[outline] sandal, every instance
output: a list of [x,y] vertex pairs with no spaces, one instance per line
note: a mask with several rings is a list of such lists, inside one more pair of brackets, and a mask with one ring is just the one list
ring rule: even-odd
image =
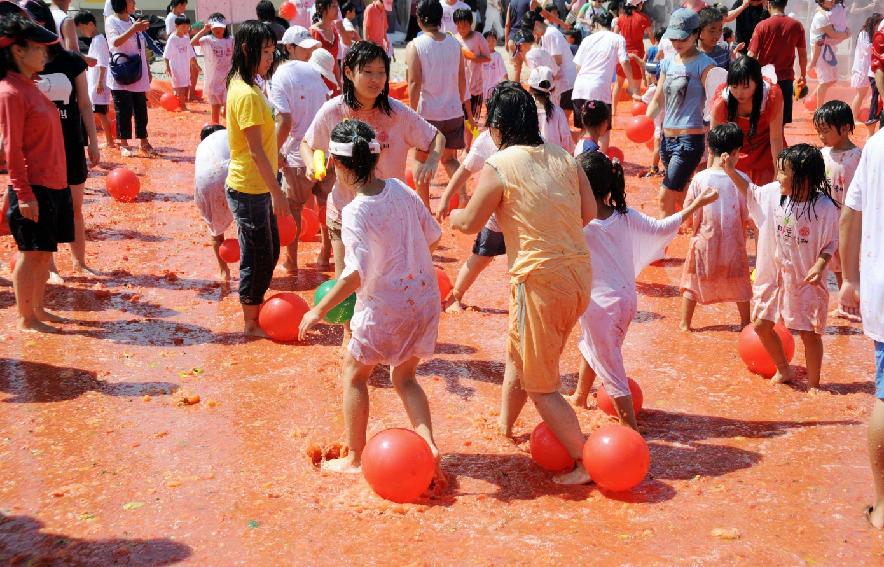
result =
[[647,178],[655,176],[659,174],[659,170],[658,167],[654,166],[655,167],[652,167],[648,170],[640,174],[639,173],[639,178]]

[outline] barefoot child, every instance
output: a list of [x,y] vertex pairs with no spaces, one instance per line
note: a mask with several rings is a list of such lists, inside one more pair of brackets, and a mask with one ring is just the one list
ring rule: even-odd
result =
[[554,75],[551,69],[544,67],[538,67],[531,70],[528,82],[528,86],[537,106],[538,118],[542,136],[545,142],[558,145],[570,153],[574,151],[574,143],[570,130],[568,118],[563,109],[552,102],[552,97],[555,87]]
[[232,65],[233,42],[224,15],[216,12],[210,15],[205,26],[192,38],[191,45],[201,47],[205,70],[204,93],[211,106],[211,124],[219,124],[226,100],[226,88],[225,81]]
[[87,70],[87,80],[89,96],[93,106],[93,112],[105,135],[106,147],[111,148],[116,147],[113,128],[108,117],[109,106],[112,102],[110,89],[107,83],[107,76],[109,67],[110,53],[106,37],[97,31],[97,23],[94,15],[90,12],[84,10],[77,13],[75,19],[78,35],[92,39],[89,46],[87,57],[95,60],[96,64]]
[[793,373],[785,357],[783,346],[772,326],[781,318],[788,329],[799,333],[805,348],[808,386],[812,389],[818,388],[823,355],[822,334],[825,329],[828,303],[827,264],[837,248],[839,209],[831,197],[831,187],[826,177],[824,160],[819,150],[807,144],[798,144],[783,150],[779,155],[777,181],[760,187],[750,183],[735,169],[729,156],[722,155],[722,166],[740,192],[746,195],[750,217],[758,228],[758,247],[756,263],[756,279],[753,287],[754,305],[752,314],[754,327],[765,348],[776,364],[778,370],[771,383],[784,383],[793,380]]
[[815,94],[817,101],[817,107],[822,106],[826,99],[827,90],[838,80],[838,71],[837,58],[833,47],[849,37],[850,33],[846,25],[846,16],[844,7],[841,0],[816,0],[818,7],[811,24],[810,35],[810,41],[812,48],[812,55],[807,69],[815,72],[819,83]]
[[195,188],[194,199],[199,211],[211,234],[214,254],[219,267],[220,278],[224,282],[229,280],[230,274],[228,264],[220,258],[219,249],[225,238],[225,232],[232,222],[233,217],[226,200],[224,185],[230,160],[230,150],[225,128],[220,125],[208,125],[203,128],[200,134],[201,143],[196,148],[194,163],[194,182]]
[[[831,101],[824,104],[814,112],[813,122],[823,147],[821,151],[825,162],[826,175],[832,190],[832,197],[838,204],[843,203],[846,191],[852,180],[863,151],[851,142],[850,135],[854,129],[854,118],[850,106],[842,101]],[[840,258],[836,249],[828,268],[835,273],[839,289],[842,283],[842,278]]]
[[175,18],[176,33],[168,38],[163,55],[165,61],[166,73],[169,77],[175,93],[180,103],[181,110],[187,110],[186,103],[188,99],[188,94],[191,79],[190,75],[191,61],[195,56],[189,35],[191,22],[188,16],[181,14]]
[[473,14],[468,8],[454,11],[453,18],[458,33],[454,36],[462,45],[461,51],[465,60],[464,66],[467,85],[468,103],[465,99],[465,104],[469,106],[469,113],[464,108],[464,116],[470,120],[471,125],[466,134],[467,138],[467,147],[473,143],[470,131],[478,122],[482,107],[484,91],[483,78],[483,67],[491,61],[490,52],[487,40],[478,32],[473,30]]
[[[496,51],[498,38],[493,31],[485,31],[484,36],[489,48],[490,58],[489,62],[482,66],[483,78],[483,100],[487,100],[490,95],[490,91],[500,82],[507,79],[507,71],[505,63],[500,53]],[[478,121],[478,114],[474,117]]]
[[345,247],[345,267],[333,289],[302,319],[299,332],[300,339],[336,305],[355,291],[357,298],[355,312],[350,322],[352,334],[344,356],[344,408],[349,453],[345,457],[324,463],[323,469],[339,472],[359,472],[365,443],[369,412],[367,381],[374,367],[379,364],[391,365],[391,378],[415,430],[428,444],[438,460],[439,452],[433,439],[430,411],[425,393],[415,378],[416,368],[422,358],[432,357],[435,350],[440,312],[440,298],[431,253],[441,236],[441,229],[416,193],[399,180],[377,178],[374,171],[382,148],[371,127],[358,119],[339,123],[332,131],[328,149],[336,165],[337,183],[355,196],[342,212],[342,235]]
[[575,113],[580,112],[580,120],[583,130],[583,134],[574,147],[573,154],[576,157],[586,152],[595,151],[607,152],[609,140],[609,133],[611,129],[611,111],[609,105],[599,100],[585,101],[579,108],[575,108]]
[[694,310],[698,302],[703,305],[726,302],[736,302],[742,327],[750,323],[750,302],[752,295],[746,246],[745,226],[749,217],[745,198],[737,189],[724,171],[721,156],[727,153],[732,160],[738,158],[744,135],[738,125],[726,122],[710,130],[707,139],[712,158],[710,167],[696,174],[687,191],[686,200],[690,201],[708,187],[716,188],[720,199],[699,209],[690,217],[693,229],[681,279],[682,307],[681,331],[690,331]]
[[612,398],[622,424],[638,429],[621,350],[627,330],[636,312],[637,298],[635,283],[636,275],[671,242],[683,220],[696,209],[714,201],[718,197],[715,189],[707,187],[682,211],[661,220],[654,219],[627,207],[625,197],[625,181],[622,167],[599,152],[588,152],[578,157],[578,161],[589,179],[599,215],[584,228],[584,235],[589,248],[593,267],[592,288],[589,306],[580,318],[582,333],[579,348],[583,356],[577,389],[572,400],[578,407],[585,407],[596,374],[600,375],[606,390]]

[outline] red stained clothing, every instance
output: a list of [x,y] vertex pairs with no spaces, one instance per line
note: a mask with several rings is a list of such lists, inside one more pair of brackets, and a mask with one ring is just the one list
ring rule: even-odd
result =
[[322,48],[328,51],[332,55],[335,60],[337,60],[340,41],[337,32],[333,29],[333,41],[328,41],[320,30],[311,27],[309,31],[313,38],[320,42]]
[[387,15],[383,5],[373,1],[364,11],[364,39],[372,42],[384,48],[388,26]]
[[[770,142],[770,123],[774,109],[778,108],[782,109],[783,103],[781,90],[777,85],[766,82],[769,91],[758,121],[755,135],[749,139],[750,122],[748,117],[737,116],[735,121],[740,127],[744,135],[744,142],[741,152],[741,157],[736,166],[737,169],[747,174],[755,185],[762,185],[772,182],[775,178],[775,171]],[[722,98],[722,93],[726,85],[722,85],[716,92],[713,110],[714,123],[728,122],[727,102]]]
[[793,18],[783,15],[773,15],[758,24],[753,33],[748,52],[755,54],[756,58],[761,65],[774,64],[778,81],[794,80],[794,65],[797,49],[806,49],[805,31],[801,23]]
[[627,52],[636,54],[642,58],[645,56],[644,37],[645,31],[652,26],[651,20],[642,12],[635,11],[630,15],[625,14],[618,17],[617,24],[620,33],[625,39]]
[[16,72],[8,72],[0,82],[0,131],[5,142],[5,154],[9,176],[9,181],[21,202],[35,201],[31,186],[36,185],[59,190],[67,187],[66,159],[60,118],[56,106],[37,87],[33,81]]
[[874,73],[880,70],[884,71],[884,32],[880,28],[874,33],[871,50],[871,69]]

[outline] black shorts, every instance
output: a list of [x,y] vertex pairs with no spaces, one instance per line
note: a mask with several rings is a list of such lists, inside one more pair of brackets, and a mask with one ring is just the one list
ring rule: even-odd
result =
[[436,121],[437,120],[426,120],[445,136],[445,149],[452,150],[464,149],[466,146],[464,137],[465,131],[465,126],[463,118],[458,117],[452,119]]
[[572,97],[573,89],[569,89],[561,94],[560,101],[560,107],[564,110],[573,110]]
[[109,106],[108,104],[96,104],[94,105],[93,106],[93,110],[94,114],[100,114],[104,115],[108,114]]
[[67,181],[69,185],[77,185],[85,183],[88,176],[88,168],[84,150],[82,145],[78,145],[76,148],[66,152]]
[[33,185],[32,190],[38,203],[38,222],[26,219],[20,214],[18,197],[12,187],[8,188],[8,198],[9,208],[7,214],[8,225],[19,250],[23,252],[39,251],[46,252],[57,252],[57,244],[73,242],[75,237],[74,226],[74,212],[70,188],[58,190]]
[[485,226],[476,237],[472,250],[472,253],[478,256],[489,257],[499,256],[506,254],[505,243],[503,233],[490,230]]
[[[482,107],[483,101],[483,95],[479,94],[480,95],[471,95],[469,101],[473,119],[476,121],[478,121]],[[466,106],[463,104],[463,111],[465,120],[467,117]]]

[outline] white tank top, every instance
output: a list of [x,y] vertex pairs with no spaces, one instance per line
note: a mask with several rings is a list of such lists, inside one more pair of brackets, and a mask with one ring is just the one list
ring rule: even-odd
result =
[[424,119],[439,121],[463,117],[462,103],[459,88],[459,63],[462,56],[460,43],[453,37],[447,33],[444,40],[438,42],[426,33],[412,40],[421,65],[422,84],[418,112]]

